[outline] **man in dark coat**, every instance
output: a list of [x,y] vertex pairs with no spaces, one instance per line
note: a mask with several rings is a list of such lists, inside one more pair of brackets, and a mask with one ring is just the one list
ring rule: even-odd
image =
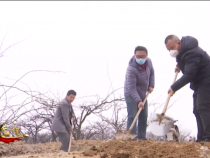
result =
[[[130,60],[129,63],[126,74],[125,84],[124,85],[124,93],[127,106],[128,117],[127,124],[127,130],[130,127],[138,111],[138,108],[142,107],[143,108],[139,116],[138,121],[138,130],[137,137],[134,139],[142,140],[146,140],[147,117],[148,115],[148,105],[147,100],[144,106],[143,101],[146,96],[147,91],[152,92],[155,84],[154,71],[151,59],[149,58],[148,57],[148,52],[146,48],[142,46],[137,46],[134,51],[134,54]],[[131,132],[132,134],[136,134],[136,124]]]
[[210,141],[210,57],[203,49],[198,46],[198,41],[196,38],[189,36],[182,37],[181,41],[177,36],[173,35],[166,36],[165,42],[166,48],[169,50],[172,57],[176,57],[177,65],[174,71],[182,71],[183,76],[174,83],[171,87],[168,92],[171,96],[178,90],[190,82],[190,88],[194,91],[193,98],[194,105],[193,110],[193,114],[194,112],[196,118],[198,131],[197,136],[197,142],[202,141]]
[[72,121],[75,117],[75,115],[71,104],[74,100],[76,96],[76,92],[73,90],[69,90],[67,93],[66,97],[60,102],[57,108],[53,121],[52,126],[52,130],[56,132],[58,137],[59,137],[59,141],[63,144],[62,145],[60,148],[60,150],[62,150],[66,152],[68,151],[70,136],[71,131],[72,133],[72,126],[73,122]]

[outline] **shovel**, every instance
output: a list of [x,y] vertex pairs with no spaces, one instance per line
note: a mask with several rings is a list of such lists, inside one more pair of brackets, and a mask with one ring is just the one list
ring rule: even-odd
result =
[[[70,134],[69,145],[68,152],[70,152],[72,140],[72,135],[73,131],[72,130]],[[73,119],[70,121],[73,122],[73,124],[75,127],[74,123]],[[75,117],[75,114],[74,115]],[[75,119],[75,118],[74,117],[74,119]]]
[[[173,123],[173,119],[167,116],[165,116],[171,96],[169,93],[166,101],[165,106],[162,113],[160,114],[154,114],[151,119],[150,124],[150,129],[151,133],[157,136],[163,136],[167,134],[174,122]],[[173,82],[173,84],[176,80],[178,75],[178,72],[176,72]]]
[[[132,129],[133,129],[133,128],[135,124],[142,109],[143,108],[139,108],[139,109],[130,127],[125,133],[119,133],[116,135],[116,139],[121,139],[125,140],[134,138],[135,137],[137,136],[133,134],[130,134]],[[143,106],[144,105],[149,95],[149,92],[148,92],[143,102]]]
[[68,152],[70,152],[71,146],[72,137],[72,133],[71,131],[70,136],[69,145]]

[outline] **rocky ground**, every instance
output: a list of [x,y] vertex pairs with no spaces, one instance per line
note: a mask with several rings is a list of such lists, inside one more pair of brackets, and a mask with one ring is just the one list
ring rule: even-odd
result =
[[78,141],[73,141],[71,151],[70,153],[67,153],[59,151],[60,143],[52,143],[29,145],[22,142],[15,142],[8,145],[2,142],[0,144],[0,157],[5,158],[9,157],[12,158],[68,158],[128,158],[197,158],[201,157],[210,158],[210,143],[206,143],[176,142],[168,142],[146,141],[129,141],[115,140],[103,141],[83,140]]

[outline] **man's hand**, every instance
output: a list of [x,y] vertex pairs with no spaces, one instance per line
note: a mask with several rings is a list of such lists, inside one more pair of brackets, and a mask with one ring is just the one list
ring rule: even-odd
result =
[[71,126],[69,133],[71,133],[69,134],[73,133],[73,130]]
[[177,71],[179,73],[180,72],[180,68],[177,66],[176,66],[175,70],[175,74]]
[[74,113],[72,115],[73,120],[74,119],[76,119],[76,117]]
[[149,93],[152,93],[153,89],[152,87],[149,87],[148,90]]
[[173,96],[175,92],[170,88],[168,91],[168,95],[169,93],[172,97]]
[[139,108],[140,108],[144,109],[144,105],[143,102],[139,102],[138,107]]

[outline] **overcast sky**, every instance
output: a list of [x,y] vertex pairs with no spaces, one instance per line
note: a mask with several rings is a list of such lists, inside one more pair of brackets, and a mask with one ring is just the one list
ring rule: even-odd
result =
[[[154,91],[149,98],[149,101],[156,100],[160,103],[165,103],[167,96],[167,92],[174,78],[174,68],[176,64],[175,59],[171,57],[165,47],[164,42],[165,37],[170,34],[175,34],[180,37],[188,35],[196,37],[199,42],[199,46],[209,53],[210,49],[209,39],[210,35],[209,8],[210,2],[201,2],[197,1],[185,2],[154,2],[150,1],[146,2],[128,2],[124,1],[114,2],[109,1],[93,2],[87,2],[83,1],[75,2],[57,1],[39,2],[41,1],[25,2],[5,1],[0,3],[0,42],[7,31],[8,31],[3,47],[4,49],[9,45],[27,38],[25,41],[9,49],[5,57],[0,59],[0,81],[8,85],[12,81],[6,78],[19,79],[25,72],[32,70],[41,70],[64,71],[66,74],[54,74],[38,72],[29,75],[22,80],[33,88],[37,85],[40,91],[45,91],[50,88],[52,91],[59,92],[63,98],[67,90],[72,89],[76,90],[79,97],[98,94],[104,98],[110,90],[110,79],[114,90],[124,86],[125,74],[128,63],[134,52],[135,47],[139,45],[147,47],[149,56],[152,60],[155,71],[155,87]],[[179,120],[180,128],[192,131],[192,134],[196,134],[197,130],[194,116],[192,112],[193,107],[192,102],[192,92],[189,88],[189,83],[174,95],[171,100],[171,104],[174,100],[179,99],[171,109],[167,111],[167,115]],[[74,105],[83,101],[75,100]],[[123,89],[118,93],[123,95]]]

